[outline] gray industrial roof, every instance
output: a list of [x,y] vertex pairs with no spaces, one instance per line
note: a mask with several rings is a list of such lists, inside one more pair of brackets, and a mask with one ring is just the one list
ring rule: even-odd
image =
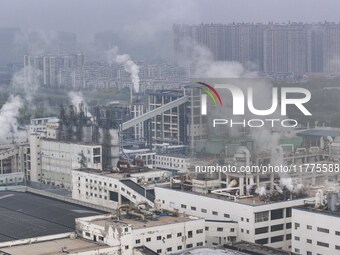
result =
[[73,232],[75,228],[75,218],[97,215],[101,214],[102,212],[92,209],[41,196],[30,193],[7,191],[0,191],[0,242],[29,238],[46,235],[58,234],[68,232]]

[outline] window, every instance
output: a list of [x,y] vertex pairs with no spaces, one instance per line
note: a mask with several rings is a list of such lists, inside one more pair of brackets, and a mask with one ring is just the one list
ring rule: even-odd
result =
[[271,226],[271,232],[279,231],[284,229],[284,224],[277,224],[279,225],[275,225]]
[[329,247],[329,244],[327,243],[317,241],[316,244],[319,246],[325,247]]
[[139,244],[141,242],[140,239],[137,239],[136,242],[136,244]]
[[102,236],[98,236],[98,238],[100,241],[104,241],[104,237]]
[[205,227],[205,231],[208,231],[209,229],[209,227]]
[[273,243],[283,241],[284,237],[283,235],[281,235],[277,236],[271,237],[271,243]]
[[207,210],[205,209],[201,209],[202,214],[203,213],[207,213]]
[[223,228],[219,227],[217,229],[218,232],[223,232]]
[[336,235],[340,236],[340,231],[335,231],[335,235]]
[[335,245],[335,249],[338,250],[340,250],[340,245]]
[[230,215],[228,214],[224,214],[225,219],[226,218],[230,218]]
[[300,241],[300,237],[296,236],[293,238],[297,241]]
[[286,208],[286,218],[293,216],[292,215],[292,208]]
[[311,251],[307,251],[306,255],[307,254],[308,255],[312,255],[312,252]]
[[182,204],[181,203],[181,208],[182,208],[186,209],[186,205]]
[[246,218],[246,221],[249,222],[249,218]]
[[177,246],[177,250],[182,250],[182,246]]
[[255,243],[263,245],[266,244],[268,244],[268,238],[262,238],[264,239],[259,239],[255,240]]
[[85,236],[90,237],[90,233],[89,232],[85,232]]
[[292,238],[291,234],[287,234],[286,236],[286,240],[291,240],[291,236]]
[[246,233],[249,234],[249,230],[247,230]]
[[199,246],[203,246],[203,242],[199,242],[195,245]]
[[161,236],[157,236],[157,240],[161,240]]
[[291,229],[292,225],[292,223],[286,223],[286,229]]
[[182,235],[182,233],[180,231],[178,234],[177,232],[177,237],[181,237]]
[[196,229],[196,234],[200,234],[203,233],[203,229],[198,229],[197,231]]
[[127,228],[125,228],[125,232],[128,232],[129,229]]
[[192,206],[191,205],[191,210],[196,211],[196,207]]
[[311,225],[307,225],[307,229],[310,230],[312,230],[312,226]]
[[293,250],[297,253],[300,253],[300,249],[296,248]]
[[329,229],[319,227],[318,226],[317,231],[325,233],[329,233]]
[[312,240],[311,239],[307,239],[307,243],[312,244]]
[[170,247],[166,249],[168,250],[166,251],[171,252],[172,250],[172,248]]
[[317,240],[317,245],[320,246],[325,247],[329,247],[329,244],[327,243],[322,242],[318,241]]
[[241,233],[245,232],[244,231],[243,227],[241,230]]
[[241,221],[244,221],[244,217],[241,217]]
[[171,236],[173,235],[169,234],[167,235],[167,239],[169,239],[173,237]]
[[269,212],[267,211],[263,211],[265,212],[259,212],[255,213],[255,223],[259,222],[268,221],[269,219]]
[[283,209],[275,209],[277,210],[272,210],[271,213],[271,220],[273,220],[280,219],[284,217],[283,214]]
[[192,238],[193,236],[193,235],[192,231],[188,231],[188,238]]
[[158,254],[162,253],[162,249],[158,249],[157,252]]
[[300,227],[300,224],[299,223],[295,223],[295,230]]
[[129,247],[128,245],[126,246],[125,247],[126,250],[130,248]]
[[150,238],[146,238],[146,242],[151,242],[151,238],[149,237]]
[[218,212],[214,211],[212,211],[213,216],[214,215],[218,215]]
[[193,244],[188,244],[187,243],[186,248],[192,248],[193,246]]
[[270,227],[262,227],[260,228],[256,228],[255,231],[255,235],[260,234],[267,233],[268,232],[268,228]]
[[235,230],[236,229],[232,228],[231,227],[230,232],[235,232]]

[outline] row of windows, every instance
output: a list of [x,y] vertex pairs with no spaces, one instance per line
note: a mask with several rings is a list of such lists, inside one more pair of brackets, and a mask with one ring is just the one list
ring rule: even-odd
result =
[[161,161],[159,162],[165,161],[180,162],[182,162],[183,164],[184,160],[185,159],[180,159],[165,157],[159,157],[157,155],[155,159]]
[[[122,187],[121,186],[121,191],[125,192],[126,191],[126,194],[131,197],[131,196],[131,192],[124,190],[126,189]],[[136,199],[136,196],[134,195],[132,195],[133,198]],[[115,184],[115,186],[116,186],[116,185]]]
[[[84,181],[96,184],[98,183],[100,185],[104,184],[102,185],[107,186],[107,184],[108,183],[99,181],[86,178],[86,180]],[[110,182],[108,186],[111,187],[112,187],[112,185]],[[81,178],[82,177],[78,177],[79,182]],[[117,185],[115,185],[115,188],[117,188]]]
[[268,221],[269,219],[269,212],[270,214],[270,219],[273,220],[280,219],[284,218],[284,214],[285,212],[285,217],[288,218],[292,216],[292,212],[291,208],[288,208],[284,209],[279,209],[271,210],[270,212],[268,211],[259,212],[255,213],[255,223],[259,222]]
[[[273,243],[280,242],[284,240],[284,235],[278,235],[280,236],[275,236],[270,238],[271,243]],[[264,239],[259,239],[255,240],[255,243],[263,245],[266,244],[268,244],[269,240],[269,238],[262,238]],[[286,236],[286,240],[291,240],[291,234],[287,234]]]
[[[217,227],[216,230],[219,232],[223,232],[224,230],[225,229],[221,227]],[[235,228],[230,228],[230,232],[235,232]],[[205,227],[205,230],[208,231],[209,231],[209,227]],[[247,231],[248,233],[250,232],[248,231]]]
[[[307,255],[311,255],[314,254],[310,251],[307,251],[306,254]],[[300,253],[300,249],[295,248],[295,252],[298,253]],[[340,246],[336,246],[334,247],[338,250],[340,250]],[[317,255],[322,255],[318,253],[317,253]],[[338,249],[336,248],[339,247]]]
[[[194,211],[197,211],[197,207],[193,206],[191,206],[190,209]],[[208,210],[203,208],[201,210],[202,213],[208,213]],[[187,205],[183,204],[181,204],[181,208],[186,209],[187,209]],[[217,216],[218,214],[218,212],[214,211],[212,211],[212,215],[213,215]],[[225,219],[226,218],[230,218],[230,214],[224,214]],[[247,222],[249,222],[249,220],[247,217]]]
[[[166,239],[170,239],[172,238],[172,234],[168,234],[168,235],[165,236],[167,237],[157,236],[156,239],[159,240],[164,240],[166,237]],[[188,238],[192,238],[193,237],[193,233],[192,231],[188,231]],[[198,229],[197,231],[196,229],[196,234],[201,234],[203,233],[203,229]],[[177,235],[177,237],[181,237],[182,236],[182,232],[178,232]],[[147,237],[149,238],[146,238],[146,242],[151,242],[151,237]],[[142,241],[139,239],[138,239],[136,240],[136,244],[138,244]]]
[[[94,193],[90,192],[92,193],[86,192],[86,196],[90,196],[89,195],[93,197],[105,198],[103,199],[106,200],[107,200],[107,196],[103,196],[99,194],[98,196],[96,193]],[[79,192],[80,194],[80,190],[78,190]]]
[[[166,249],[167,252],[172,252],[173,250],[173,248],[171,247],[169,247],[167,248]],[[188,249],[193,247],[193,244],[187,244],[186,247]],[[195,244],[197,245],[195,246],[203,246],[203,242],[199,242]],[[178,245],[180,246],[177,246],[177,250],[181,250],[183,249],[182,245]],[[157,251],[155,251],[159,254],[162,253],[162,249],[157,249]]]
[[[326,233],[330,233],[330,230],[326,228],[318,227],[317,226],[317,231],[319,232]],[[312,230],[314,228],[310,225],[306,225],[306,227],[308,230]],[[299,223],[295,223],[295,229],[299,228],[300,226],[300,224]],[[336,235],[340,236],[340,231],[335,231],[335,235]]]
[[183,168],[184,166],[183,164],[179,164],[163,162],[156,162],[156,164],[154,165],[159,166],[163,166],[178,167]]
[[[93,190],[98,190],[99,192],[103,191],[104,192],[108,192],[106,191],[108,190],[99,188],[97,189],[97,187],[94,187],[90,186],[90,189],[90,190],[94,189]],[[88,185],[86,185],[86,189],[88,189],[89,187]],[[81,184],[77,185],[80,186],[80,185]]]
[[[259,234],[268,233],[269,231],[269,226],[265,226],[267,227],[263,227],[257,228],[255,230],[255,235]],[[272,232],[279,231],[284,229],[284,224],[276,224],[278,225],[274,225],[270,226],[270,231]],[[286,229],[290,229],[291,227],[291,223],[286,223]]]
[[[318,241],[317,240],[317,245],[323,247],[329,248],[329,244],[324,242]],[[310,239],[306,239],[307,243],[311,244],[314,242]],[[340,245],[335,245],[335,249],[338,250],[340,250]],[[294,239],[297,241],[300,241],[300,237],[296,236],[295,237]]]

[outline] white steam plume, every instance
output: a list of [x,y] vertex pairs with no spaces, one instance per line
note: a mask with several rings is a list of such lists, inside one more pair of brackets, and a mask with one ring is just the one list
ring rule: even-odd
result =
[[[77,108],[75,109],[80,110],[80,104],[83,104],[86,110],[87,108],[88,110],[88,105],[86,103],[83,95],[82,92],[76,92],[72,91],[68,93],[68,96],[74,108]],[[87,117],[92,117],[91,113],[87,111],[86,112]]]
[[19,136],[24,135],[24,132],[20,132],[18,129],[18,123],[17,118],[19,114],[19,110],[23,105],[22,101],[19,96],[10,96],[6,103],[4,104],[0,110],[0,142],[5,144],[7,139],[11,137],[15,137]]
[[255,191],[255,193],[260,194],[258,195],[262,196],[266,195],[267,191],[266,193],[266,188],[263,186],[258,187]]
[[126,54],[122,55],[118,54],[118,49],[119,48],[115,47],[114,48],[108,51],[108,56],[107,56],[109,64],[115,63],[119,64],[123,64],[124,70],[130,74],[131,81],[133,84],[134,89],[137,94],[139,91],[139,85],[140,81],[139,76],[139,66],[133,61],[132,61],[130,56]]

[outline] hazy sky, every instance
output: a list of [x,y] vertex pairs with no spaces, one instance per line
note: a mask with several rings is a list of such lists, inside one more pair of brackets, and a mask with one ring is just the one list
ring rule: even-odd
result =
[[173,23],[201,23],[220,22],[225,23],[234,21],[239,22],[261,22],[276,21],[280,22],[293,21],[339,21],[340,0],[334,0],[0,0],[0,27],[19,27],[25,30],[48,30],[76,32],[80,40],[91,40],[94,32],[111,30],[132,33],[142,40],[144,36],[152,36],[156,30],[170,30]]

